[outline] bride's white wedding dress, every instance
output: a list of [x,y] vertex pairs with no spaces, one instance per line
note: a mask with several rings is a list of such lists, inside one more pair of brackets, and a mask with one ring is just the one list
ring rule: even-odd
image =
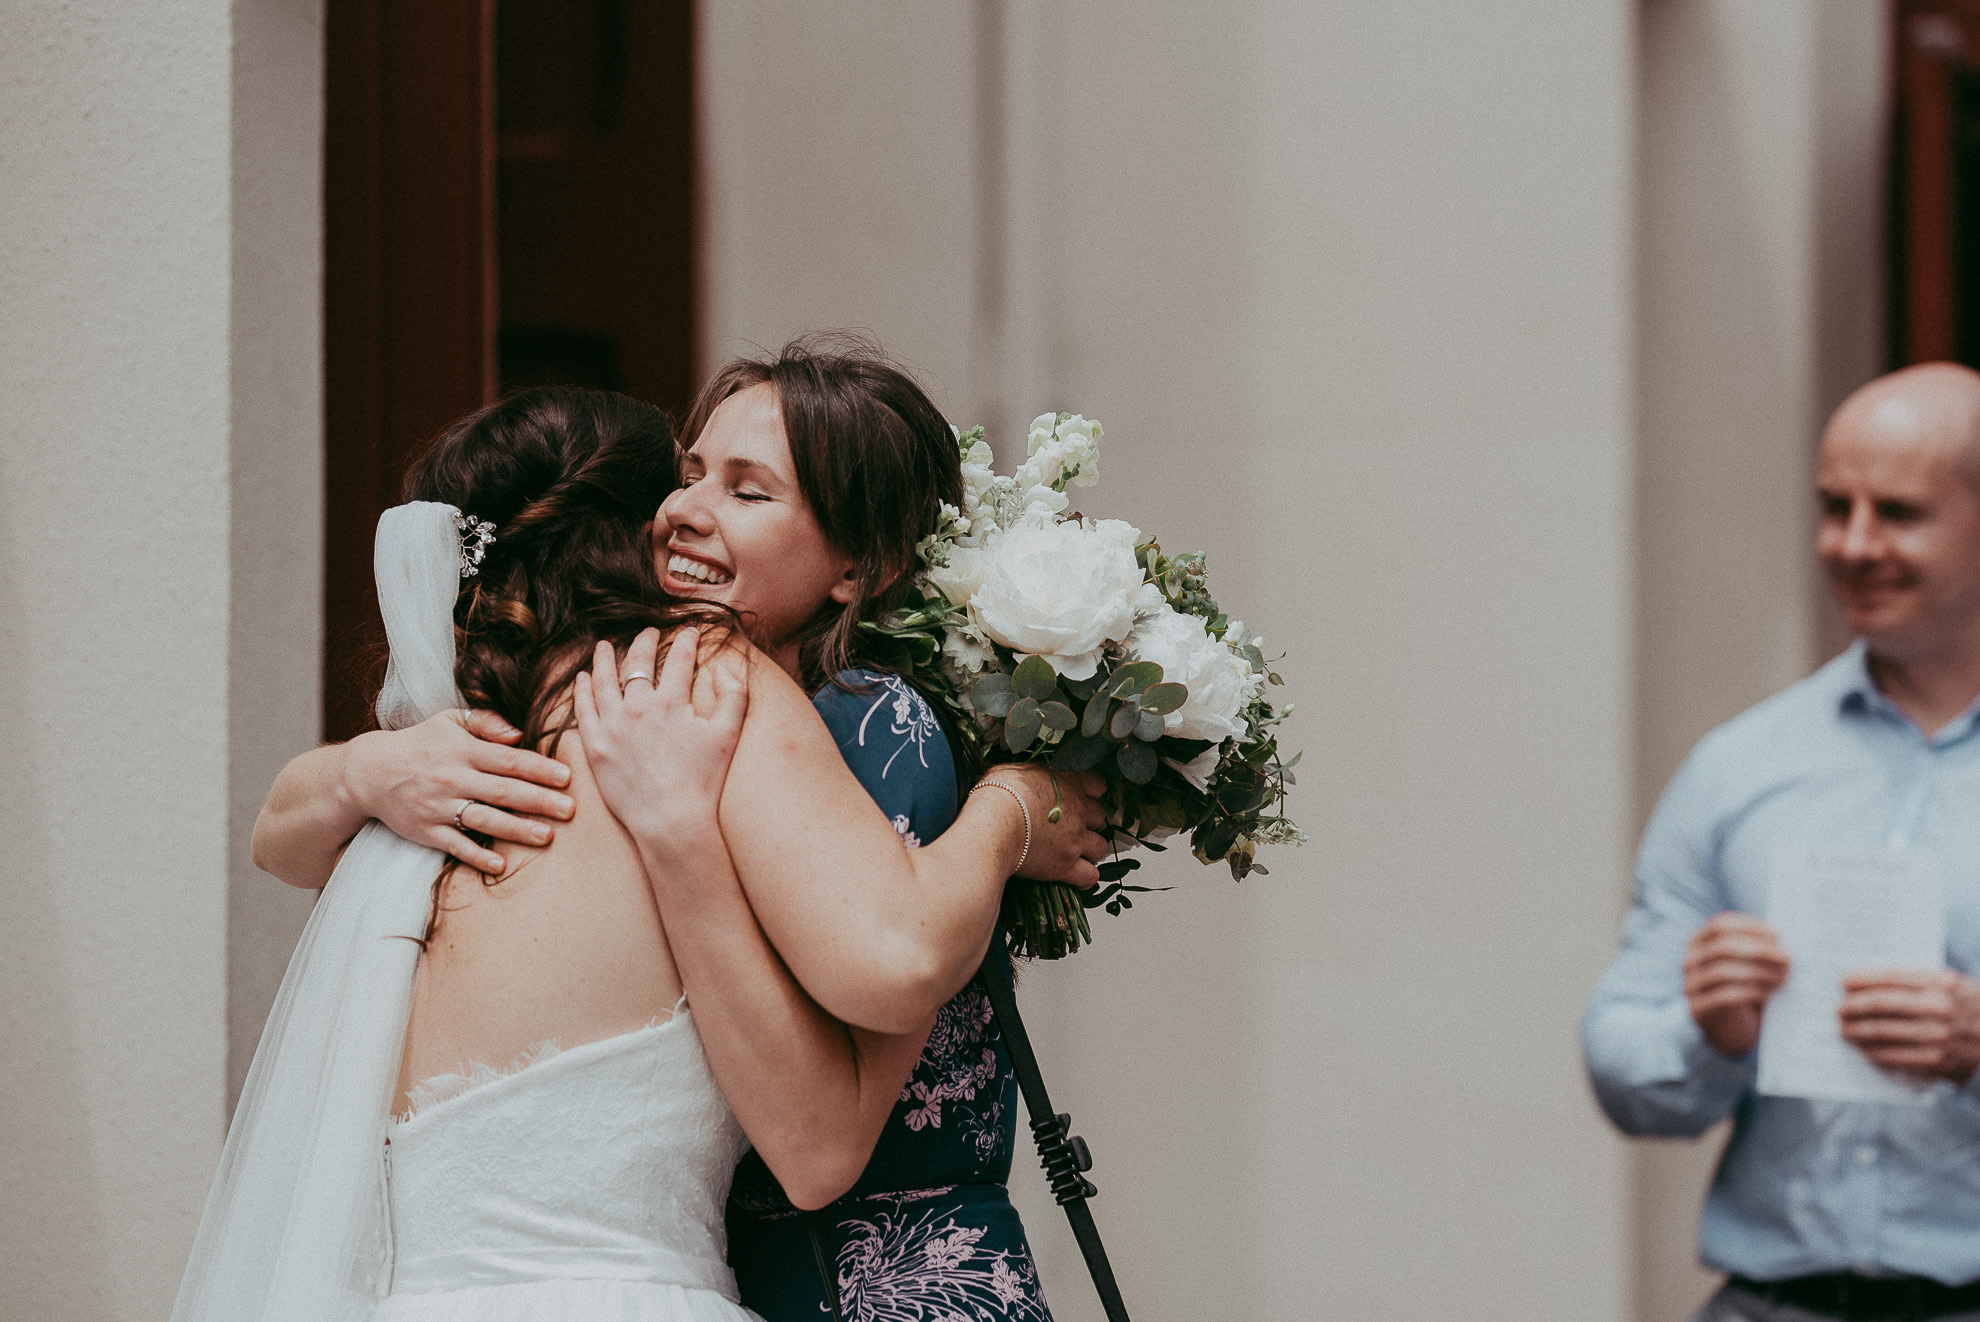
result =
[[657,1025],[564,1051],[539,1051],[530,1063],[510,1073],[451,1076],[414,1090],[414,1113],[387,1132],[388,1296],[373,1315],[376,1322],[737,1322],[755,1316],[737,1306],[735,1280],[726,1264],[723,1215],[733,1169],[748,1144],[713,1079],[689,1015],[684,1010]]
[[[689,1014],[563,1052],[544,1050],[507,1075],[481,1068],[443,1088],[434,1080],[404,1123],[390,1120],[431,888],[445,859],[370,822],[349,846],[315,907],[271,1012],[228,1135],[171,1322],[751,1322],[725,1261],[724,1202],[746,1140],[712,1077]],[[392,658],[378,708],[381,726],[398,729],[462,703],[454,685],[453,611],[463,572],[458,510],[428,502],[389,509],[380,521],[374,567]]]

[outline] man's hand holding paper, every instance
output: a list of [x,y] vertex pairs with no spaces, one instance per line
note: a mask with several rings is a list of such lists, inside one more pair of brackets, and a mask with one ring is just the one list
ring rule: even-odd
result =
[[1944,967],[1946,919],[1943,857],[1928,850],[1785,847],[1777,849],[1768,901],[1768,919],[1794,963],[1787,980],[1766,1006],[1760,1039],[1757,1090],[1763,1094],[1856,1101],[1922,1102],[1919,1059],[1944,1068],[1951,1034],[1952,996]]
[[1886,971],[1851,973],[1843,978],[1844,996],[1839,1008],[1841,1036],[1879,1067],[1942,1077],[1963,1086],[1980,1064],[1980,981],[1948,969],[1925,971]]

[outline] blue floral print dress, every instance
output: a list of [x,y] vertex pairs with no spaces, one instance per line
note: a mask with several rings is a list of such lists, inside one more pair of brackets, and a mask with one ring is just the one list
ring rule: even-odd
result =
[[[844,1322],[947,1322],[952,1319],[1046,1322],[1050,1319],[1025,1233],[1006,1189],[1016,1134],[1017,1087],[988,999],[975,980],[939,1011],[934,1029],[860,1179],[849,1193],[825,1210],[833,1225],[827,1252],[833,1254]],[[946,830],[959,811],[954,752],[931,706],[897,675],[849,670],[813,698],[849,765],[912,849]],[[737,1169],[728,1210],[729,1253],[744,1303],[771,1322],[813,1322],[831,1316],[807,1224],[758,1155],[751,1151]]]

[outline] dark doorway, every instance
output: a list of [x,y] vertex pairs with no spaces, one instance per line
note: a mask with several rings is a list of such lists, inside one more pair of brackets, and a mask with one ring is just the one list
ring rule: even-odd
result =
[[1897,94],[1892,157],[1891,358],[1896,365],[1935,360],[1954,360],[1980,367],[1980,0],[1896,0],[1894,29]]
[[502,389],[555,382],[621,390],[675,411],[686,405],[692,385],[690,6],[613,0],[498,0],[499,249],[502,302],[498,365]]
[[368,727],[384,652],[370,565],[377,516],[399,499],[407,459],[444,424],[518,386],[556,382],[624,390],[677,410],[692,386],[692,5],[689,0],[444,0],[403,5],[380,0],[330,0],[327,16],[326,195],[326,628],[323,719],[326,739],[346,739]]

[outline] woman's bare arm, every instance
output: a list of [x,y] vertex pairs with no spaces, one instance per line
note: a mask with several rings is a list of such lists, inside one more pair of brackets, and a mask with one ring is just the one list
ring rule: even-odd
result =
[[[749,708],[721,798],[720,824],[751,909],[790,972],[827,1013],[848,1024],[882,1034],[913,1034],[969,980],[987,951],[1006,879],[1013,874],[1091,885],[1107,844],[1094,832],[1104,813],[1086,794],[1091,778],[1061,775],[1062,821],[1047,820],[1055,794],[1048,774],[1037,767],[999,768],[993,776],[1022,794],[1029,806],[1032,841],[1023,865],[1025,822],[1010,794],[973,795],[948,831],[918,850],[903,850],[893,828],[846,765],[829,731],[797,684],[753,650],[748,653]],[[639,683],[620,701],[616,668],[602,647],[586,686],[597,694],[601,723],[585,737],[590,758],[607,801],[645,852],[665,830],[666,765],[654,737],[654,697]],[[626,670],[651,672],[658,634],[648,632],[626,654]]]
[[[764,935],[737,879],[715,814],[748,702],[744,668],[697,667],[697,634],[677,634],[651,693],[653,765],[667,783],[655,786],[649,831],[640,840],[642,858],[711,1068],[751,1141],[798,1207],[822,1207],[850,1189],[863,1170],[927,1038],[928,1024],[912,1035],[884,1036],[848,1028],[824,1012],[796,983]],[[608,654],[600,652],[600,685],[581,675],[573,703],[586,747],[599,730],[598,695],[609,713],[620,701]],[[623,794],[630,788],[616,781],[622,765],[594,766],[602,794]]]
[[293,886],[314,889],[326,884],[343,850],[367,821],[376,817],[404,838],[442,850],[480,871],[499,876],[505,865],[502,855],[481,847],[453,825],[456,812],[470,800],[476,805],[461,813],[462,824],[491,837],[532,845],[548,844],[553,828],[515,813],[568,820],[574,808],[568,795],[558,792],[569,783],[569,769],[554,759],[512,746],[521,734],[493,712],[448,711],[401,731],[366,733],[347,743],[324,746],[296,757],[278,776],[256,821],[251,848],[255,865]]

